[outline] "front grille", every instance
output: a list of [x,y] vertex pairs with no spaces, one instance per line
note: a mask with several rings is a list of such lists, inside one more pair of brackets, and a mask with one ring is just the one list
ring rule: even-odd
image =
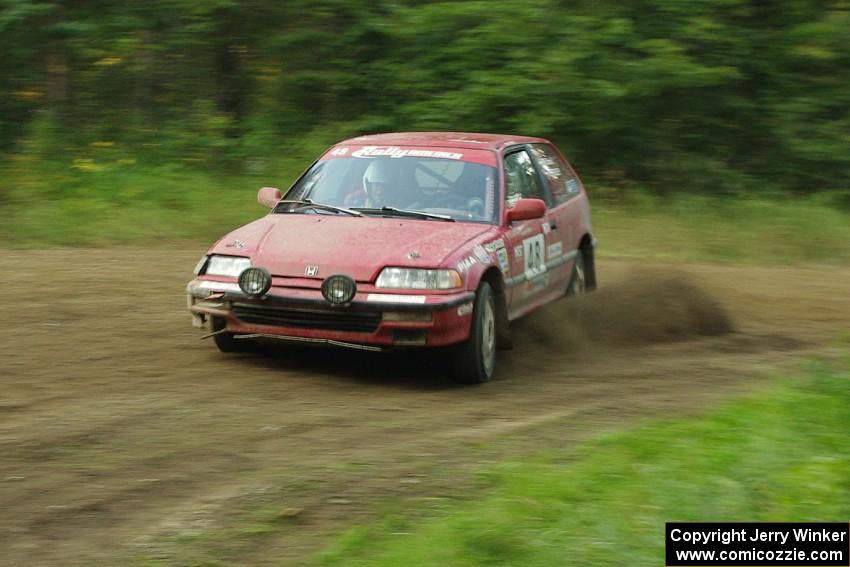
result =
[[381,314],[377,312],[368,312],[345,310],[319,310],[258,306],[242,304],[234,304],[233,309],[234,316],[245,322],[253,324],[325,330],[370,333],[376,330],[381,320]]

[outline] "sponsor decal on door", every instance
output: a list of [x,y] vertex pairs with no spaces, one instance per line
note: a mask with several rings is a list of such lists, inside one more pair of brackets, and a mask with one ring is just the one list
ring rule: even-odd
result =
[[545,246],[544,237],[541,233],[532,237],[523,240],[524,272],[527,280],[531,280],[540,275],[546,272],[545,255]]

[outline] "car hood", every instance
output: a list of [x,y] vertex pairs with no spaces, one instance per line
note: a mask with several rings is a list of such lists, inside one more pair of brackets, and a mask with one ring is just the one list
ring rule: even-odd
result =
[[369,217],[351,217],[305,214],[272,214],[229,233],[212,248],[211,253],[252,257],[252,265],[267,268],[274,276],[293,277],[305,277],[306,266],[317,266],[318,272],[314,277],[323,278],[336,273],[346,274],[361,282],[374,281],[381,269],[387,266],[404,266],[428,268],[439,267],[456,250],[472,239],[494,229],[491,225],[457,222],[429,221],[412,219]]

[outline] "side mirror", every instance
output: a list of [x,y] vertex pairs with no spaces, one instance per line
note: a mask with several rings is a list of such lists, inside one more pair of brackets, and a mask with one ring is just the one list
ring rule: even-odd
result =
[[274,187],[262,187],[257,194],[257,199],[260,204],[269,208],[273,208],[281,198],[281,194],[279,189]]
[[509,223],[514,221],[534,219],[542,218],[545,214],[546,210],[546,206],[544,200],[533,198],[521,198],[514,203],[513,207],[508,209],[507,214],[507,220]]

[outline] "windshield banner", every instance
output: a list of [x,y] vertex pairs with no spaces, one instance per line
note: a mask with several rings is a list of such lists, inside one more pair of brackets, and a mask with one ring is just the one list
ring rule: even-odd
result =
[[333,148],[321,157],[321,161],[331,159],[352,157],[357,158],[375,158],[379,157],[402,158],[407,157],[445,159],[464,161],[491,166],[496,166],[495,154],[491,151],[474,149],[430,147],[400,146],[360,146],[346,145]]

